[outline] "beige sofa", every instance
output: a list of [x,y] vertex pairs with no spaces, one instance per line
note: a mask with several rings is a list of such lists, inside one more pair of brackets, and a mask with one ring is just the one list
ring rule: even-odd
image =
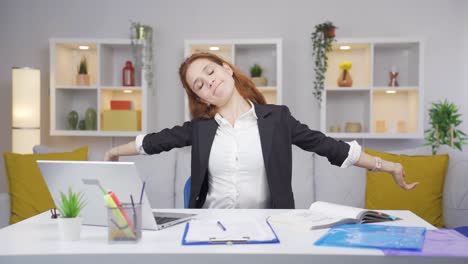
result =
[[[360,168],[354,167],[343,169],[330,165],[326,159],[317,155],[305,151],[293,146],[293,186],[296,208],[307,208],[314,201],[320,200],[358,207],[364,207],[365,199],[366,171]],[[124,157],[122,161],[134,161],[137,165],[140,175],[147,183],[146,192],[153,208],[183,208],[183,187],[190,174],[190,147],[151,156]],[[443,196],[443,205],[444,221],[447,227],[468,226],[468,153],[457,151],[442,145],[439,152],[448,153],[450,157],[449,166],[446,177]],[[0,227],[7,225],[10,213],[9,198],[8,194],[4,193],[0,195]],[[398,153],[412,155],[431,155],[430,146],[400,151]],[[90,153],[89,158],[93,160],[98,160],[104,155],[100,153]],[[35,152],[48,152],[53,150],[39,146]]]

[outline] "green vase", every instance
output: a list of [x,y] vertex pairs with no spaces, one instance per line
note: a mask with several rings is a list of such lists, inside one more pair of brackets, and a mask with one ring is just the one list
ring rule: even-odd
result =
[[80,120],[78,126],[79,130],[85,130],[85,120]]
[[97,128],[97,120],[96,110],[92,108],[88,108],[85,113],[85,129],[88,130],[96,130]]
[[70,130],[76,130],[79,118],[78,113],[76,111],[72,110],[67,115],[67,129]]

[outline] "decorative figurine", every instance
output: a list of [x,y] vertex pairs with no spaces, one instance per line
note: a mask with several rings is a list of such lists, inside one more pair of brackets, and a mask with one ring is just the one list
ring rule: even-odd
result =
[[96,130],[97,128],[97,120],[96,110],[92,108],[88,108],[85,113],[85,130]]
[[67,114],[67,129],[72,130],[76,130],[79,118],[78,114],[74,109]]
[[389,71],[390,82],[389,80],[389,85],[390,87],[394,87],[399,86],[397,79],[399,73],[397,71],[396,66],[392,66],[390,73]]

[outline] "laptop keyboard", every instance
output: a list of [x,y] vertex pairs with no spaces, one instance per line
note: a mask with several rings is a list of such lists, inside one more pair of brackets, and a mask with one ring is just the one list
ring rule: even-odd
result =
[[167,217],[161,217],[155,216],[157,217],[154,217],[156,221],[157,224],[159,225],[174,221],[179,219],[181,218]]

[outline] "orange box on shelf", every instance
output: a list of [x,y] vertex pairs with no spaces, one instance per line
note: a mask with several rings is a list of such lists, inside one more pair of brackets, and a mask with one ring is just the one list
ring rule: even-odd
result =
[[111,110],[131,110],[131,106],[132,102],[129,100],[111,100],[110,102],[110,106]]
[[377,133],[386,133],[387,131],[386,121],[384,120],[376,120],[376,124],[375,131]]
[[104,110],[102,114],[102,131],[141,131],[141,110]]

